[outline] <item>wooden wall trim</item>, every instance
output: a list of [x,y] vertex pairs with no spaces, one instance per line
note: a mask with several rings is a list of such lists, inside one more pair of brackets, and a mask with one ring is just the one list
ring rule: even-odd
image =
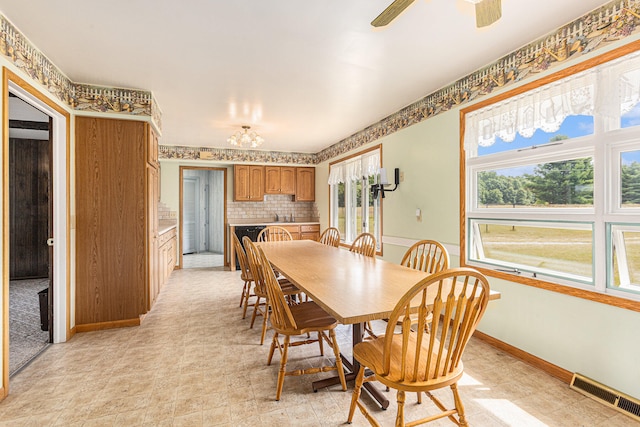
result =
[[520,349],[481,332],[476,330],[472,336],[534,367],[568,384],[570,383],[573,376],[573,373]]
[[[65,279],[66,297],[66,339],[67,341],[76,333],[71,331],[71,277],[70,279],[71,259],[70,253],[71,247],[71,237],[70,233],[71,227],[71,200],[70,202],[71,195],[70,191],[71,181],[70,151],[71,141],[71,115],[69,111],[39,91],[15,73],[5,67],[2,67],[3,75],[3,105],[7,107],[9,94],[8,90],[10,82],[16,85],[65,118],[65,130],[66,136],[65,147],[66,159],[65,163],[66,195],[65,205],[66,217],[66,227],[67,233],[65,237],[67,250],[65,257],[67,275]],[[8,109],[4,107],[2,128],[5,140],[3,140],[3,147],[8,148]],[[3,234],[8,236],[7,229],[3,225]],[[3,188],[3,194],[8,194],[8,188]],[[8,173],[7,168],[4,173]],[[8,385],[4,388],[8,390]],[[7,202],[4,206],[8,206]]]
[[113,329],[117,328],[139,326],[141,323],[140,318],[136,318],[134,319],[129,319],[114,321],[85,324],[75,326],[75,331],[79,333],[84,332],[96,331],[109,329]]

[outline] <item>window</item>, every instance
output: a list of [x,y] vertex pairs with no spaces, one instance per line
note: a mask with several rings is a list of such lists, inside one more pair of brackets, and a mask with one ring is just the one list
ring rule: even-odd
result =
[[533,83],[482,107],[463,110],[465,126],[463,146],[465,178],[461,185],[464,202],[464,230],[461,236],[465,264],[480,268],[489,274],[529,284],[544,283],[570,286],[640,301],[640,125],[640,53],[634,52],[608,62],[594,60],[591,68],[569,75],[566,70],[543,85]]
[[340,231],[342,243],[350,245],[361,232],[369,232],[375,236],[380,249],[381,224],[380,217],[381,208],[379,199],[373,199],[370,188],[379,181],[379,170],[381,166],[380,146],[373,149],[348,158],[330,165],[329,183],[330,187],[330,224]]

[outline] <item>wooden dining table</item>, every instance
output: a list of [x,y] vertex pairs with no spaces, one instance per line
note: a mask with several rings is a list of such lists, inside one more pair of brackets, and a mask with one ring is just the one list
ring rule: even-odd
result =
[[[428,273],[413,269],[372,257],[368,257],[308,240],[297,240],[282,242],[266,242],[258,243],[274,268],[292,282],[340,323],[352,326],[352,346],[363,340],[364,322],[388,318],[399,300],[411,287],[426,277]],[[371,383],[365,383],[365,388],[380,404],[385,410],[389,403],[387,398]],[[342,354],[343,364],[350,371],[347,375],[347,380],[354,379],[359,369],[359,364],[355,358],[349,359]],[[312,383],[314,390],[339,383],[337,376]],[[500,293],[492,292],[489,299],[496,299],[500,297]]]

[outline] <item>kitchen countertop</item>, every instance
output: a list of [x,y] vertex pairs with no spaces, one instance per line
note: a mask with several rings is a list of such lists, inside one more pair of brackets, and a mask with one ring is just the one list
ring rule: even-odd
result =
[[315,220],[309,219],[299,220],[292,222],[288,222],[280,221],[276,222],[271,219],[262,220],[258,219],[241,219],[237,220],[230,220],[227,225],[230,226],[245,226],[266,225],[264,226],[277,225],[283,226],[290,225],[298,225],[315,224],[319,224],[319,220]]
[[158,234],[160,235],[165,233],[171,230],[172,229],[177,227],[177,221],[175,220],[160,220],[158,224]]

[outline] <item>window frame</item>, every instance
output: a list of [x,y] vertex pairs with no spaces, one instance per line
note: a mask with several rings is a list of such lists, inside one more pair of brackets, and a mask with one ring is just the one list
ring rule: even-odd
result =
[[[347,236],[350,230],[350,222],[347,217],[347,213],[351,210],[361,209],[361,215],[365,220],[367,231],[370,227],[369,218],[365,213],[365,208],[372,197],[370,189],[371,184],[366,182],[368,177],[363,176],[360,181],[367,190],[367,191],[362,190],[361,207],[354,206],[348,207],[348,194],[352,193],[345,181],[345,234],[341,234],[340,247],[351,248],[352,241],[347,240]],[[378,208],[374,215],[374,220],[375,234],[377,247],[376,251],[376,255],[382,256],[382,214],[383,208],[382,197],[373,202],[377,204]],[[338,217],[337,188],[337,184],[328,184],[329,188],[329,226],[339,228],[337,223]],[[329,165],[329,171],[331,174],[331,167],[352,160],[357,157],[362,157],[369,153],[377,150],[380,161],[379,169],[383,165],[382,156],[382,145],[378,144],[363,150],[359,151],[348,156],[332,162]],[[379,183],[380,177],[376,175],[373,183]],[[352,195],[353,199],[357,196]],[[375,223],[377,220],[377,227]]]
[[[563,208],[559,211],[544,210],[544,214],[549,216],[551,221],[562,220],[585,222],[593,221],[593,285],[588,285],[532,275],[525,277],[516,274],[500,271],[469,259],[471,240],[470,219],[505,219],[506,209],[495,208],[484,212],[481,216],[477,217],[477,188],[472,174],[482,170],[516,167],[515,162],[507,163],[515,157],[513,153],[506,152],[487,155],[492,159],[482,161],[469,157],[465,147],[466,114],[530,91],[640,50],[640,42],[635,42],[549,75],[460,110],[460,265],[473,267],[490,276],[615,306],[640,311],[640,295],[633,292],[621,291],[611,287],[613,260],[610,248],[610,224],[629,223],[632,216],[638,217],[640,209],[632,208],[622,208],[620,204],[620,191],[606,191],[606,187],[611,189],[620,178],[619,154],[631,148],[637,149],[640,138],[640,127],[622,128],[610,119],[594,115],[594,132],[590,135],[563,140],[563,148],[533,155],[521,160],[519,164],[533,164],[542,159],[553,159],[555,154],[580,153],[591,153],[595,162],[606,162],[606,167],[594,167],[594,208]],[[539,218],[541,212],[532,208],[510,220]],[[607,144],[597,144],[593,142],[603,139]]]

